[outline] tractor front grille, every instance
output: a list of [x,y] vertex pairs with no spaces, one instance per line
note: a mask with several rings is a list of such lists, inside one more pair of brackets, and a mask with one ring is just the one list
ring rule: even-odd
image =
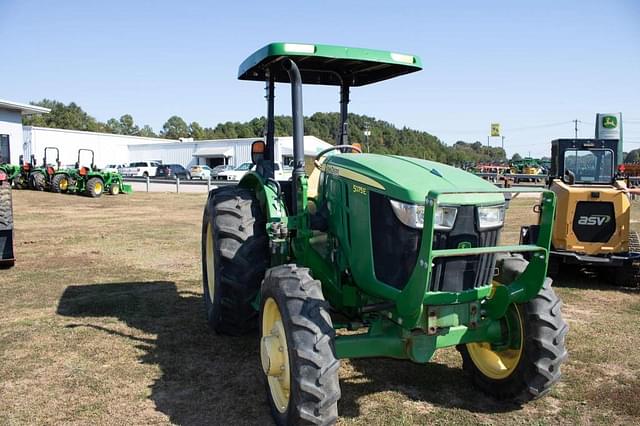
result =
[[[388,197],[370,191],[370,203],[374,272],[378,280],[400,290],[404,288],[416,265],[421,242],[422,230],[408,227],[401,223],[393,213]],[[433,266],[429,291],[459,292],[483,286],[491,282],[495,268],[495,254],[465,256],[436,259]],[[454,229],[447,231],[438,231],[434,233],[433,249],[453,249],[461,247],[481,247],[497,245],[500,229],[481,231],[477,230],[476,206],[459,206]]]
[[[458,257],[442,258],[436,259],[433,266],[430,287],[430,291],[437,291],[458,292],[472,289],[486,285],[490,283],[495,269],[496,254],[483,254]],[[500,229],[481,231],[477,230],[476,206],[459,206],[454,228],[449,231],[436,231],[434,235],[433,249],[454,249],[462,246],[473,247],[488,247],[497,245]]]
[[370,200],[371,228],[374,266],[375,275],[378,280],[398,289],[403,289],[415,267],[421,243],[422,230],[408,227],[399,221],[393,211],[388,198],[380,194],[370,191]]

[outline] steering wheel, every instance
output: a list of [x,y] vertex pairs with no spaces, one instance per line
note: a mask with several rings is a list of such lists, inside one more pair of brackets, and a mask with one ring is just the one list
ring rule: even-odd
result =
[[314,166],[318,168],[320,168],[321,164],[320,159],[329,152],[335,150],[349,149],[353,152],[359,153],[363,153],[362,152],[361,148],[358,147],[353,145],[336,145],[321,151],[317,154],[314,160]]

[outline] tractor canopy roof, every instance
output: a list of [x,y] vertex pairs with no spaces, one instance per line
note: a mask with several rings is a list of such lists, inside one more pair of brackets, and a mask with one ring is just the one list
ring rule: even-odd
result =
[[285,59],[290,58],[297,64],[304,84],[334,85],[339,86],[344,82],[350,87],[367,85],[413,72],[422,70],[421,60],[418,56],[379,50],[317,44],[281,43],[268,44],[251,55],[239,66],[238,79],[245,80],[266,81],[269,72],[273,73],[274,81],[279,82],[289,82],[289,76],[279,63]]
[[495,193],[496,189],[495,185],[475,175],[454,167],[432,161],[400,156],[392,156],[373,154],[336,154],[328,157],[324,164],[326,168],[333,167],[337,174],[365,184],[382,191],[390,197],[404,202],[423,203],[430,190],[435,190],[445,194],[439,197],[439,203],[461,205],[492,205],[504,203],[504,196],[500,193]]

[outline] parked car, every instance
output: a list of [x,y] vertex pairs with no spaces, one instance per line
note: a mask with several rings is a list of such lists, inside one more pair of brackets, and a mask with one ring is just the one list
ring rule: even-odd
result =
[[[243,163],[235,169],[225,171],[218,173],[217,177],[218,179],[227,180],[239,181],[245,174],[251,170],[255,170],[255,165],[252,163]],[[281,163],[277,162],[274,165],[275,179],[280,181],[287,180],[291,178],[292,172],[292,167],[282,167]]]
[[127,167],[127,165],[125,164],[109,164],[102,170],[105,172],[109,172],[120,173],[120,169],[121,170]]
[[203,179],[207,179],[211,178],[212,170],[209,166],[205,165],[195,165],[190,168],[190,171],[191,179],[195,179],[198,178],[202,180]]
[[147,177],[152,177],[156,176],[157,169],[162,163],[155,161],[142,161],[140,162],[133,162],[129,164],[129,167],[126,167],[120,170],[120,173],[124,176]]
[[156,177],[161,178],[174,179],[178,178],[183,179],[190,179],[190,173],[182,165],[176,164],[165,164],[157,167]]
[[230,165],[218,165],[213,168],[211,174],[212,179],[220,179],[222,178],[218,175],[222,172],[232,170],[234,169],[234,166]]
[[238,181],[248,172],[253,169],[254,169],[255,165],[250,162],[246,162],[248,163],[243,163],[234,169],[221,172],[219,172],[217,176],[219,179],[226,180]]

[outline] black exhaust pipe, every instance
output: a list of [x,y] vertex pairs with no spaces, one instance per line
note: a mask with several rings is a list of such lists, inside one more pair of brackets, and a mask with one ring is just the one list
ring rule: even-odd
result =
[[[303,120],[302,97],[302,84],[300,72],[296,64],[290,59],[283,60],[283,66],[289,76],[291,84],[292,108],[293,132],[293,152],[294,160],[292,176],[294,197],[298,195],[298,179],[305,175],[304,166],[304,131]],[[294,205],[294,214],[298,213],[298,205],[297,201]]]

